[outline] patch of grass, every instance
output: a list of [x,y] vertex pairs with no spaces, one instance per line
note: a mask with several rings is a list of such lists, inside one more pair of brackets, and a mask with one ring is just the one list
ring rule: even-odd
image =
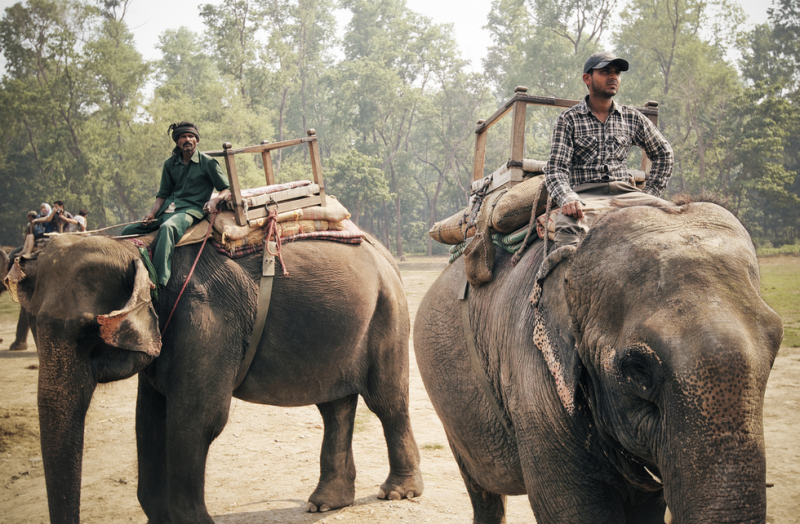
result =
[[800,347],[800,257],[784,256],[760,258],[761,290],[764,301],[782,317],[784,328],[784,335],[783,346]]
[[787,255],[800,255],[800,244],[794,244],[790,245],[788,244],[779,248],[767,247],[757,248],[757,254],[759,257],[764,256]]
[[445,447],[441,444],[436,443],[432,444],[426,444],[422,446],[423,451],[424,450],[433,451],[442,449]]

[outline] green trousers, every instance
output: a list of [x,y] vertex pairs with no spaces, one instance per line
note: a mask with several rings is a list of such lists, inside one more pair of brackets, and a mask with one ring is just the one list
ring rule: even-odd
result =
[[171,263],[175,245],[182,237],[185,232],[197,219],[187,213],[178,212],[170,214],[161,214],[147,225],[139,224],[133,224],[125,227],[120,234],[125,235],[146,234],[159,229],[155,242],[155,248],[152,261],[158,276],[158,284],[163,287],[169,281],[171,274]]

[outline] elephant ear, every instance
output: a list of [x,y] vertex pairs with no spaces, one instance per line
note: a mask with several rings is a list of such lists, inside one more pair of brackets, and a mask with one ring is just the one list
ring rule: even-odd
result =
[[148,272],[142,261],[136,258],[135,263],[135,275],[133,292],[129,300],[121,310],[114,311],[106,315],[99,315],[96,319],[100,327],[100,336],[108,344],[114,347],[132,351],[140,351],[155,357],[160,354],[161,346],[161,337],[158,324],[158,318],[153,307],[150,296],[150,280]]
[[20,257],[15,258],[15,259],[3,281],[4,285],[8,290],[13,301],[20,304],[23,308],[27,309],[29,304],[30,298],[24,290],[20,289],[20,284],[28,277],[22,269],[20,262]]
[[575,339],[572,328],[572,322],[564,283],[570,260],[575,251],[575,247],[567,246],[559,249],[550,254],[541,266],[531,303],[535,306],[534,343],[541,352],[554,379],[557,393],[566,411],[571,415],[576,412],[576,399],[582,368],[582,364],[575,346]]

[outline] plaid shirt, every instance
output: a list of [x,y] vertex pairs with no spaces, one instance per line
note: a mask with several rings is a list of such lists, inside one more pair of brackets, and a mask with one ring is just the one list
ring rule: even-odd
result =
[[657,196],[662,194],[672,173],[674,161],[673,151],[664,137],[650,120],[631,106],[616,104],[612,99],[612,107],[605,124],[601,123],[590,110],[587,103],[588,95],[583,101],[561,113],[554,130],[550,157],[545,169],[547,189],[558,205],[562,206],[579,198],[572,188],[585,183],[617,181],[630,181],[626,161],[631,145],[636,145],[642,148],[653,164],[645,183],[644,192]]

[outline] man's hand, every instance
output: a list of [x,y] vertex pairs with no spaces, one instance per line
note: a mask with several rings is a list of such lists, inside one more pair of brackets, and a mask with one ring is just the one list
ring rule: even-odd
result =
[[578,219],[584,219],[583,205],[580,201],[576,200],[568,203],[564,205],[560,208],[562,214]]
[[147,225],[156,218],[151,210],[142,220],[141,223],[146,226]]
[[217,208],[218,204],[229,199],[230,195],[230,191],[226,189],[221,191],[217,197],[213,198],[205,204],[203,210],[205,212],[213,214],[218,212]]

